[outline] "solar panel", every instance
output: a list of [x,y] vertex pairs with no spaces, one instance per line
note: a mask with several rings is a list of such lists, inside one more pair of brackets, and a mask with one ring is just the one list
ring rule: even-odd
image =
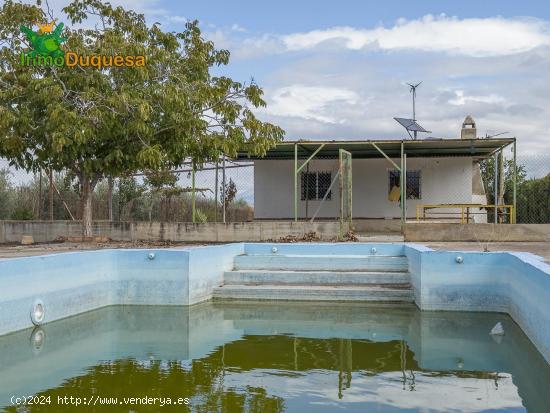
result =
[[401,118],[394,118],[397,122],[403,126],[407,131],[431,133],[431,132],[425,129],[421,126],[414,120],[413,119]]

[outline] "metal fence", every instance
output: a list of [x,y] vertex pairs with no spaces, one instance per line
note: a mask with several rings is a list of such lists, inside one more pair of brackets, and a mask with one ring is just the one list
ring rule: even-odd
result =
[[[160,184],[144,174],[103,180],[96,186],[93,196],[93,215],[95,220],[133,221],[198,222],[236,222],[251,221],[254,217],[254,168],[251,162],[235,162],[226,160],[225,173],[221,163],[204,165],[194,173],[190,165],[169,173],[176,178],[171,182]],[[51,186],[48,171],[33,174],[8,166],[6,161],[0,160],[0,219],[27,220],[31,219],[60,220],[80,219],[78,184],[66,173],[52,173]],[[517,154],[516,193],[517,208],[514,212],[516,223],[550,223],[550,154],[527,155]],[[484,205],[499,205],[495,207],[465,210],[468,222],[510,222],[511,211],[504,206],[513,204],[513,180],[512,153],[505,151],[501,159],[492,157],[479,163],[479,170],[481,186],[473,189],[474,197],[479,191],[478,202]],[[414,177],[414,168],[409,168],[407,175],[407,215],[409,220],[415,216],[416,205],[422,202],[424,187],[422,175]],[[450,204],[472,203],[472,199],[465,200],[463,191],[450,189],[443,203]],[[329,182],[324,182],[322,174],[316,174],[317,183],[306,187],[325,191]],[[303,179],[313,180],[313,175],[300,178],[300,198],[313,199],[311,193],[303,190]],[[354,174],[354,191],[361,190],[361,180],[367,178]],[[435,220],[438,216],[435,209],[427,211],[427,217]],[[390,198],[392,174],[389,173],[386,184]],[[454,220],[462,219],[460,207],[454,213]],[[336,185],[331,192],[332,197],[337,197],[338,190]],[[311,206],[308,216],[313,216],[315,207]],[[323,194],[315,193],[315,199],[321,199]]]
[[[228,160],[224,169],[222,163],[205,165],[195,171],[189,166],[169,173],[173,178],[159,180],[145,174],[140,174],[103,180],[98,183],[93,194],[92,204],[94,220],[132,221],[197,222],[234,222],[251,221],[253,217],[253,192],[254,172],[251,162],[236,163]],[[68,220],[80,218],[80,210],[79,191],[77,181],[65,172],[49,174],[47,170],[33,174],[9,166],[0,164],[0,219],[29,220]]]

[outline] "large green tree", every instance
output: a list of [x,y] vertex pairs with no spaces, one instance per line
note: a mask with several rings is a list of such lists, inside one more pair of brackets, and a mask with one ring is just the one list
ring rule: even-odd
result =
[[251,109],[265,105],[261,89],[253,82],[243,84],[224,76],[213,76],[212,69],[229,63],[228,50],[217,50],[212,43],[203,38],[196,22],[187,23],[181,32],[164,32],[158,22],[148,26],[143,15],[97,0],[74,0],[63,9],[64,16],[54,16],[61,20],[66,17],[66,25],[61,34],[66,40],[61,48],[83,55],[143,55],[147,58],[145,67],[110,68],[37,66],[21,65],[21,53],[28,50],[29,45],[21,26],[34,27],[36,22],[48,22],[54,17],[41,1],[31,4],[6,0],[0,11],[0,155],[9,158],[11,163],[30,171],[42,169],[67,170],[78,178],[80,189],[83,236],[92,236],[91,195],[98,181],[107,176],[120,176],[140,170],[164,170],[179,166],[188,159],[197,164],[216,159],[222,155],[232,156],[245,146],[253,154],[260,155],[283,137],[283,130],[277,126],[258,120]]

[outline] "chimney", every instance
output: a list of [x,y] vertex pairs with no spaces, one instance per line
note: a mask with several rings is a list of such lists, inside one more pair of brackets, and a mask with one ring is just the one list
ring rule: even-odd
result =
[[475,122],[469,114],[465,119],[462,125],[461,134],[461,139],[476,139],[477,137],[477,131]]

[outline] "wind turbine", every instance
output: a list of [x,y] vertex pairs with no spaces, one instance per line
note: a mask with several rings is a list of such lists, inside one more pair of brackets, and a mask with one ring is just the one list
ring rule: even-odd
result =
[[[406,118],[402,118],[394,117],[394,118],[399,124],[405,128],[410,138],[416,140],[418,132],[427,133],[432,133],[425,129],[416,122],[416,110],[415,106],[416,92],[416,88],[422,84],[422,80],[421,82],[415,84],[405,83],[410,87],[410,91],[413,97],[413,119]],[[414,133],[414,137],[410,135],[412,131]]]
[[[412,93],[413,107],[413,118],[412,116],[413,121],[416,121],[415,107],[416,91],[417,87],[421,85],[422,84],[422,80],[420,83],[414,84],[407,83],[407,84],[410,88],[410,92]],[[416,141],[417,137],[417,131],[414,131],[414,138]]]

